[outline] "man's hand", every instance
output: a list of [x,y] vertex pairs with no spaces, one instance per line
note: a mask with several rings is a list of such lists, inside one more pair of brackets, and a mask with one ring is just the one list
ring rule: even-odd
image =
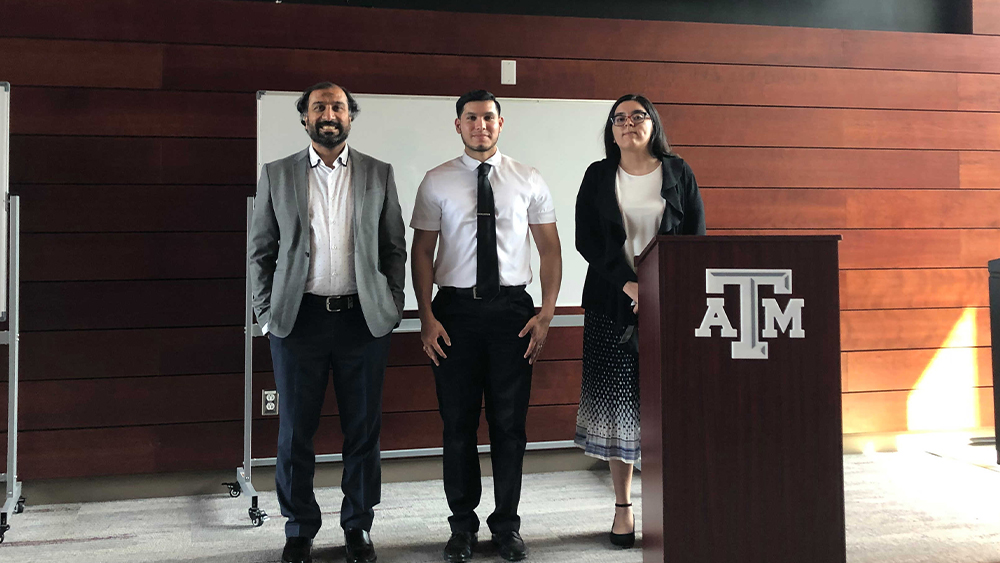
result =
[[435,317],[431,316],[427,319],[421,319],[421,338],[423,346],[423,350],[433,362],[435,366],[439,366],[439,358],[446,358],[447,356],[440,345],[439,340],[443,340],[444,344],[449,347],[451,346],[450,339],[442,324]]
[[531,338],[524,357],[529,360],[529,364],[533,364],[540,354],[545,343],[550,323],[552,319],[552,315],[543,315],[541,313],[532,317],[527,323],[518,336],[522,338],[530,333]]

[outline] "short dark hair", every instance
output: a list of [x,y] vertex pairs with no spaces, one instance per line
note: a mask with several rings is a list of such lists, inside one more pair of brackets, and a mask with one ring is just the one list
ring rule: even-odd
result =
[[621,150],[614,141],[613,127],[612,120],[619,105],[627,101],[635,101],[642,105],[645,112],[649,114],[652,125],[651,135],[647,148],[652,157],[661,158],[675,155],[670,148],[660,117],[654,105],[644,96],[637,94],[627,94],[620,97],[612,106],[605,124],[604,141],[606,155],[609,160],[617,162],[621,160]]
[[350,91],[343,87],[328,81],[318,83],[304,90],[302,94],[298,99],[296,103],[296,108],[300,115],[300,121],[304,126],[305,122],[304,116],[308,113],[309,98],[314,91],[335,88],[339,88],[345,93],[348,103],[348,110],[352,122],[360,112],[360,107]]
[[461,96],[456,103],[456,112],[458,117],[461,117],[463,111],[465,106],[468,102],[479,101],[492,101],[495,103],[497,111],[497,115],[500,115],[501,109],[500,103],[492,93],[486,90],[481,89],[468,92]]

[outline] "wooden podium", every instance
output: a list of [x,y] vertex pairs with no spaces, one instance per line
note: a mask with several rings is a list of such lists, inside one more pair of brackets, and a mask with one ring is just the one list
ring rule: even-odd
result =
[[838,250],[839,236],[794,236],[782,237],[688,236],[656,238],[637,260],[640,294],[639,350],[640,354],[642,453],[642,539],[644,563],[844,563],[846,559],[843,475]]

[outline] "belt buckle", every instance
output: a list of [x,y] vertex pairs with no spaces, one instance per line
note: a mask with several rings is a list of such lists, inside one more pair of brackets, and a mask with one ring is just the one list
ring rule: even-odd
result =
[[[341,307],[335,308],[331,308],[331,302],[334,300],[339,298],[334,296],[326,297],[325,304],[325,309],[329,312],[339,312],[344,309]],[[348,301],[348,308],[350,308],[350,301]]]
[[483,298],[482,297],[478,295],[478,289],[477,285],[472,287],[473,293],[473,299],[476,300],[480,300]]

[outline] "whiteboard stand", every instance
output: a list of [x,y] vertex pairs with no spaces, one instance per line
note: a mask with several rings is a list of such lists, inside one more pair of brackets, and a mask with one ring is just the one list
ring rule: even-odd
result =
[[[252,422],[254,401],[252,379],[252,350],[253,338],[264,336],[261,327],[254,322],[250,276],[249,241],[254,202],[254,197],[247,197],[247,236],[244,357],[245,361],[244,380],[244,453],[243,464],[236,468],[237,481],[221,483],[229,489],[230,496],[236,498],[245,493],[252,501],[248,512],[252,526],[259,527],[270,517],[259,507],[258,500],[259,495],[252,483],[252,467],[274,467],[277,461],[275,457],[252,458]],[[380,459],[416,458],[439,456],[443,454],[443,447],[380,451]],[[573,439],[541,442],[530,442],[526,444],[526,451],[541,450],[570,449],[575,447]],[[550,326],[582,326],[583,315],[565,315],[555,317]],[[393,333],[420,333],[419,319],[403,319]],[[343,462],[343,454],[317,454],[316,463]],[[478,448],[479,453],[490,453],[489,444],[480,444]]]
[[252,295],[249,254],[250,232],[254,202],[254,197],[247,197],[247,243],[246,264],[244,361],[245,359],[244,380],[244,456],[242,466],[236,468],[237,481],[223,484],[228,487],[230,496],[238,497],[245,492],[251,500],[251,505],[247,512],[253,527],[260,527],[269,517],[258,505],[258,493],[252,483],[252,468],[255,460],[251,457],[253,404],[252,369],[252,350],[254,337],[263,335],[261,327],[254,322],[252,303]]
[[3,543],[5,533],[10,529],[10,520],[12,516],[23,512],[26,499],[21,494],[21,483],[17,481],[18,396],[19,320],[19,267],[20,263],[19,230],[19,196],[11,195],[8,200],[10,222],[9,227],[10,255],[9,270],[9,294],[8,330],[0,333],[0,345],[7,345],[9,349],[8,393],[7,458],[6,473],[0,474],[0,479],[5,482],[6,496],[0,516],[0,543]]

